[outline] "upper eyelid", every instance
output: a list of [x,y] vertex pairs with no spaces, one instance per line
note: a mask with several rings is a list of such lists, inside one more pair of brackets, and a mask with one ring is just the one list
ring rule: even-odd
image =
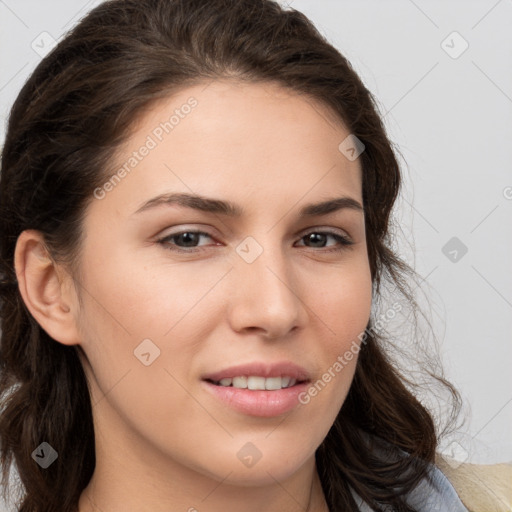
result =
[[[187,232],[199,232],[213,237],[218,236],[213,233],[209,232],[210,230],[217,231],[215,228],[207,227],[204,228],[196,226],[188,227],[181,228],[164,236],[170,236]],[[297,232],[294,236],[295,236],[301,233],[307,233],[319,231],[325,231],[342,232],[349,235],[348,231],[343,228],[331,226],[324,226],[320,225],[302,229]]]
[[310,233],[317,232],[325,232],[335,234],[343,234],[349,237],[350,237],[350,235],[347,230],[341,228],[329,227],[325,227],[319,226],[321,227],[306,228],[305,232],[303,230],[299,233],[303,233],[303,237],[304,236]]

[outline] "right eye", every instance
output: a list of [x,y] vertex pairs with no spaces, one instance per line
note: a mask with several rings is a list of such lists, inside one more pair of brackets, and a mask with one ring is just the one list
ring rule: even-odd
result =
[[[202,237],[213,239],[208,233],[195,230],[186,230],[177,232],[166,236],[156,241],[169,250],[181,252],[197,252],[197,248],[202,246],[198,244]],[[188,248],[192,250],[187,250]]]

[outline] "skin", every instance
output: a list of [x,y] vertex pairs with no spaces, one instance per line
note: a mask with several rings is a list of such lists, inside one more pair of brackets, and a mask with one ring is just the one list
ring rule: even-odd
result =
[[[323,105],[275,84],[246,84],[226,80],[190,87],[153,105],[140,118],[126,144],[117,152],[113,169],[123,165],[160,123],[193,96],[199,104],[102,199],[92,199],[84,220],[85,239],[74,284],[69,273],[46,253],[39,232],[25,231],[18,239],[15,262],[22,297],[39,324],[56,340],[67,345],[79,345],[91,390],[96,444],[96,470],[80,499],[79,512],[100,511],[279,511],[327,511],[313,456],[330,428],[345,399],[355,371],[356,356],[306,405],[298,404],[291,412],[267,419],[237,412],[204,391],[201,375],[251,361],[291,361],[306,368],[315,383],[366,328],[371,308],[371,281],[362,211],[348,207],[320,217],[299,218],[300,207],[345,195],[362,204],[360,159],[349,161],[337,148],[350,133]],[[165,205],[134,214],[147,200],[168,192],[192,193],[230,201],[245,209],[240,219],[174,205]],[[161,354],[147,367],[133,353],[143,339],[151,339]],[[176,237],[160,244],[157,239],[191,229],[208,232],[190,250]],[[249,264],[235,250],[248,235],[254,238],[264,251]],[[255,465],[246,468],[236,454],[249,441],[263,454]],[[329,234],[315,244],[306,234],[329,230],[349,238],[354,244],[345,247]],[[188,254],[171,251],[178,243]]]

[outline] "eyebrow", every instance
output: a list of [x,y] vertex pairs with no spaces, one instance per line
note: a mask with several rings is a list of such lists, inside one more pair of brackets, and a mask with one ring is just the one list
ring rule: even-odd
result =
[[[153,198],[144,203],[134,214],[138,214],[159,207],[177,205],[209,213],[224,215],[229,217],[238,218],[244,215],[244,209],[238,205],[228,201],[191,194],[181,193],[170,193],[160,195]],[[350,197],[345,196],[327,200],[317,203],[311,203],[302,207],[299,212],[299,216],[304,217],[310,217],[326,215],[339,210],[348,209],[364,212],[363,206],[356,200]]]

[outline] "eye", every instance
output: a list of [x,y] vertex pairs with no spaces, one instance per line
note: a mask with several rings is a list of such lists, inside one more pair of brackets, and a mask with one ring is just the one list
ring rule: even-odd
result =
[[342,250],[348,246],[353,245],[353,242],[346,236],[340,234],[336,232],[328,231],[311,231],[302,237],[301,239],[312,245],[305,245],[308,247],[318,248],[322,248],[326,247],[327,242],[329,238],[334,239],[337,244],[335,243],[333,248],[329,249],[323,252],[329,252]]
[[[202,237],[213,239],[208,233],[200,231],[188,230],[168,235],[163,238],[158,240],[159,243],[165,246],[169,249],[180,252],[193,252],[194,248],[201,247],[198,243]],[[186,248],[192,249],[193,250],[186,250]]]

